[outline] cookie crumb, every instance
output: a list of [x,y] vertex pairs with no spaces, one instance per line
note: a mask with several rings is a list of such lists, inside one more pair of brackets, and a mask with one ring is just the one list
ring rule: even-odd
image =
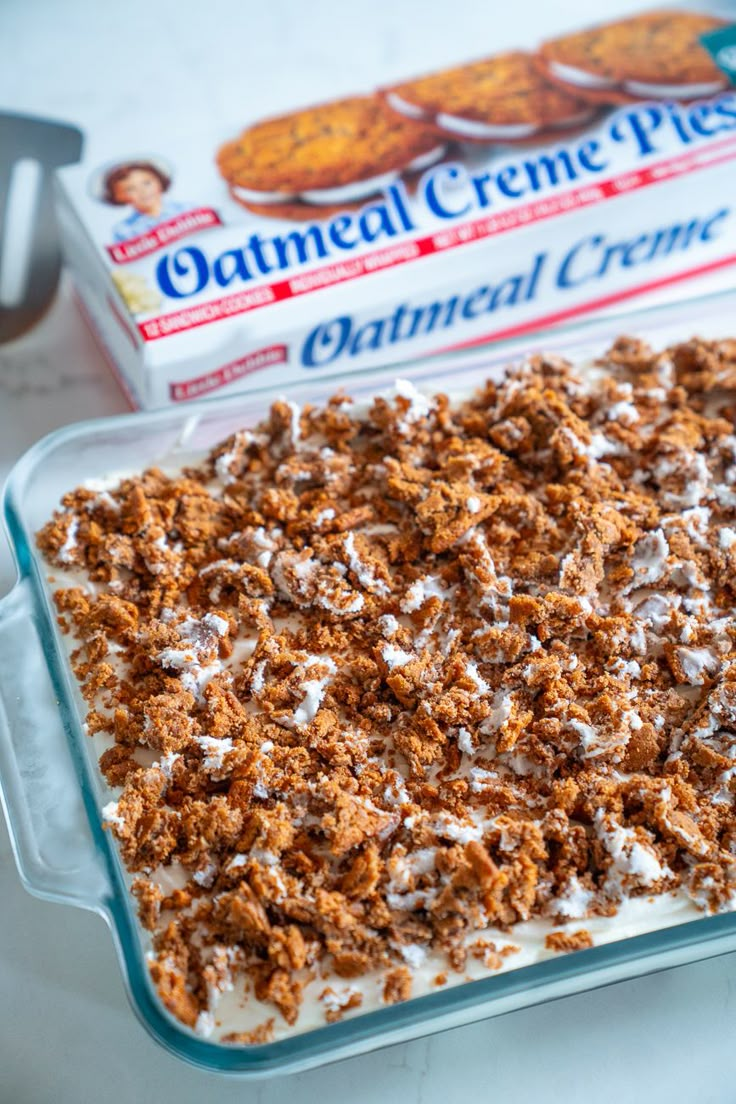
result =
[[574,932],[558,931],[547,934],[545,938],[545,945],[547,949],[557,952],[570,952],[589,948],[594,945],[591,934],[586,929],[581,929]]

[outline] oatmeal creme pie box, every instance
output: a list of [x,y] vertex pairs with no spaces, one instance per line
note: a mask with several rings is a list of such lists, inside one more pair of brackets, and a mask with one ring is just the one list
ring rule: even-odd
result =
[[695,3],[686,8],[658,9],[591,27],[563,28],[557,37],[467,61],[449,57],[445,68],[423,73],[421,58],[407,58],[404,79],[273,117],[245,120],[241,131],[175,139],[149,125],[145,148],[111,148],[107,159],[60,170],[57,193],[62,238],[83,307],[134,403],[147,408],[326,375],[346,378],[351,372],[539,328],[730,265],[736,260],[736,25],[725,11]]

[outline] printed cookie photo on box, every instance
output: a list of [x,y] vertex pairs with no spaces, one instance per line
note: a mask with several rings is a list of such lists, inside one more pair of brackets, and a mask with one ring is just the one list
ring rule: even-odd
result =
[[217,164],[234,200],[256,214],[297,219],[326,216],[376,196],[397,179],[419,173],[441,159],[447,146],[433,126],[395,114],[379,97],[370,94],[327,103],[257,123],[218,150]]
[[546,42],[540,47],[539,56],[544,75],[571,92],[590,102],[613,104],[649,99],[664,100],[687,100],[712,95],[728,85],[728,80],[701,42],[701,36],[726,25],[726,21],[709,15],[677,10],[661,10],[602,25]]
[[547,130],[558,131],[590,122],[596,111],[587,102],[551,83],[535,65],[532,56],[520,51],[495,56],[396,85],[384,91],[386,102],[402,115],[434,124],[448,138],[471,142],[508,142],[536,137]]

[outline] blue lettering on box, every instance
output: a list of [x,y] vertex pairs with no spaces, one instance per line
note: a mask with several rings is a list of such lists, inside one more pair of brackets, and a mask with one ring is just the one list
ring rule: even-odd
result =
[[419,305],[400,303],[391,314],[358,322],[347,313],[321,322],[308,334],[301,352],[301,364],[308,369],[333,365],[342,358],[353,359],[367,353],[383,351],[398,343],[418,338],[533,301],[543,291],[543,280],[547,271],[554,287],[564,292],[610,276],[618,270],[628,270],[655,262],[672,254],[707,245],[720,237],[732,210],[724,207],[703,216],[699,215],[628,237],[610,237],[601,232],[589,234],[569,246],[550,269],[549,255],[543,252],[536,254],[525,269],[499,278],[494,284],[484,283],[467,291],[453,293],[445,299]]
[[501,279],[494,286],[482,285],[463,295],[455,294],[445,299],[418,306],[400,303],[390,316],[371,319],[358,325],[350,315],[343,315],[321,323],[309,333],[302,348],[301,363],[306,368],[317,368],[332,364],[341,356],[356,357],[365,352],[378,351],[388,346],[452,327],[457,323],[530,301],[535,298],[547,257],[546,253],[538,253],[532,259],[527,269]]
[[319,326],[310,333],[305,343],[302,353],[302,362],[306,368],[319,367],[332,363],[343,351],[350,335],[352,321],[350,316],[341,316]]
[[[463,185],[468,181],[468,173],[464,166],[458,163],[446,163],[428,173],[423,179],[422,192],[429,211],[437,217],[444,219],[461,217],[469,212],[472,206],[470,198],[463,201]],[[460,192],[460,199],[458,203],[458,192]]]
[[700,243],[709,243],[718,236],[729,213],[729,208],[723,208],[704,218],[696,217],[655,229],[630,239],[609,240],[604,234],[589,235],[572,245],[560,262],[555,285],[561,289],[575,288],[610,274],[615,269],[627,269],[651,262],[676,252],[683,252]]
[[205,288],[209,280],[209,267],[204,251],[191,245],[178,250],[172,255],[164,254],[158,263],[156,269],[157,281],[163,293],[172,298],[183,298],[196,294]]
[[[626,163],[634,167],[662,153],[707,145],[725,133],[736,132],[736,90],[731,89],[716,96],[691,103],[660,102],[628,105],[615,111],[595,136],[587,135],[531,152],[523,151],[475,171],[460,162],[441,162],[423,173],[412,207],[403,181],[392,182],[382,195],[355,211],[347,210],[270,237],[258,230],[220,254],[209,255],[202,246],[186,246],[162,255],[156,268],[157,285],[166,297],[177,300],[186,299],[212,288],[233,288],[270,274],[292,271],[385,241],[390,243],[416,232],[423,221],[414,217],[417,210],[434,223],[447,224],[482,213],[498,204],[502,210],[509,210],[509,200],[515,203],[597,180],[616,163],[619,149],[626,152]],[[580,256],[561,270],[559,287],[571,287],[586,278],[579,264],[584,262],[582,244]],[[632,258],[647,255],[643,245],[619,260],[626,267],[636,263]],[[472,314],[476,306],[464,308]],[[614,265],[613,255],[606,264]],[[589,242],[588,252],[596,247]]]

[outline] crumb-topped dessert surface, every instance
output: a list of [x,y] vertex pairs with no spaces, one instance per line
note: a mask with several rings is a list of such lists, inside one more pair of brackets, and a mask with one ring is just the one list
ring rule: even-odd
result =
[[[151,942],[150,972],[164,1004],[187,1025],[209,1034],[226,989],[257,1003],[263,1015],[252,1031],[220,1033],[226,1042],[259,1043],[298,1023],[307,993],[329,1023],[369,1006],[364,979],[371,978],[379,1002],[392,1003],[482,968],[502,969],[519,954],[514,934],[526,921],[545,920],[547,954],[590,947],[593,928],[633,898],[682,897],[706,913],[736,908],[736,689],[734,595],[736,556],[736,440],[733,429],[736,342],[690,342],[658,353],[634,339],[620,339],[594,372],[579,375],[560,358],[538,357],[462,402],[424,395],[400,380],[395,395],[356,411],[344,395],[314,409],[276,401],[265,424],[236,433],[195,467],[167,474],[157,469],[75,490],[38,537],[41,550],[67,583],[54,593],[61,624],[73,641],[73,666],[88,703],[88,732],[103,744],[100,767],[115,794],[102,813],[120,847]],[[417,986],[420,967],[429,963],[433,981]]]

